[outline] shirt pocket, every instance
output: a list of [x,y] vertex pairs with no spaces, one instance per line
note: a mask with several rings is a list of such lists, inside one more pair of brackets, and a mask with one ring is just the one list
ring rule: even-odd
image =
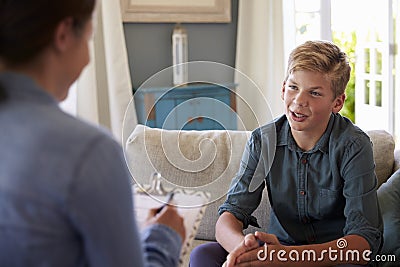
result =
[[319,193],[319,216],[323,217],[324,218],[335,217],[339,215],[343,215],[344,211],[344,207],[343,194],[342,190],[334,190],[330,189],[322,188]]

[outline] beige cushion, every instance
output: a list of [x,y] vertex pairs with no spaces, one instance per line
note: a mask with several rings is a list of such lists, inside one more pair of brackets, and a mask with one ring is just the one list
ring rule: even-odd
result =
[[393,137],[387,132],[383,130],[372,130],[366,132],[370,137],[373,144],[374,161],[376,165],[375,170],[378,180],[378,184],[380,185],[388,179],[392,173],[394,162],[394,149],[395,145]]
[[224,181],[229,183],[233,176],[237,171],[244,147],[248,138],[249,132],[241,131],[188,131],[162,130],[138,125],[128,139],[126,146],[126,157],[134,178],[141,183],[146,182],[152,173],[157,170],[169,182],[179,186],[206,188],[212,191],[221,191],[221,187],[210,186],[210,183],[217,181]]

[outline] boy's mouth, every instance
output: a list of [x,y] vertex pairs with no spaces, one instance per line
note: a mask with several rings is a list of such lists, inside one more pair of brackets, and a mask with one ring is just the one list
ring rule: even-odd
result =
[[301,113],[297,113],[297,112],[290,111],[291,116],[293,119],[294,120],[299,122],[304,121],[307,117],[307,116]]
[[301,118],[306,116],[300,113],[292,112],[296,117]]

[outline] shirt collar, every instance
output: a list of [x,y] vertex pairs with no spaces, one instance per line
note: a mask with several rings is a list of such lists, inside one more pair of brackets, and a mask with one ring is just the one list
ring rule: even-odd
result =
[[7,97],[13,100],[26,100],[33,101],[41,103],[58,105],[58,101],[51,95],[43,89],[30,77],[26,75],[14,72],[0,72],[0,83],[3,89],[5,90]]
[[[284,121],[280,129],[278,127],[278,135],[277,146],[287,146],[290,150],[303,152],[298,146],[295,141],[292,135],[290,130],[290,126],[287,119],[285,115],[283,115]],[[334,123],[335,115],[332,113],[329,120],[328,125],[324,133],[313,148],[307,153],[312,153],[318,150],[326,154],[329,150],[329,137],[331,133]],[[283,118],[281,118],[276,121],[278,121]]]

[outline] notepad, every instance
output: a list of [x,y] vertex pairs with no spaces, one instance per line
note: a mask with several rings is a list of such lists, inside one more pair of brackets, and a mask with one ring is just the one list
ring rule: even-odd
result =
[[[183,263],[183,260],[190,252],[191,245],[197,233],[201,221],[203,217],[208,202],[210,198],[210,194],[205,192],[183,189],[176,189],[174,192],[174,198],[172,204],[176,206],[179,213],[184,219],[184,223],[186,231],[186,237],[183,243],[180,258],[180,267]],[[144,192],[140,192],[134,188],[134,201],[136,217],[140,230],[144,228],[144,223],[148,215],[149,208],[157,208],[163,205],[167,200],[168,196],[150,195]]]

